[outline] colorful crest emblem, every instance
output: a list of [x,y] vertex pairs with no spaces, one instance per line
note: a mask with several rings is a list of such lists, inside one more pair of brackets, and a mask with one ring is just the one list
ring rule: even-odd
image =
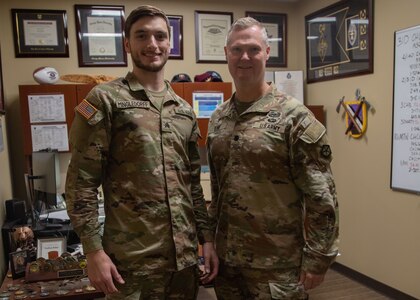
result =
[[367,126],[367,106],[364,100],[355,100],[353,101],[346,101],[343,103],[345,107],[346,115],[345,114],[346,124],[347,128],[345,133],[350,135],[354,138],[358,138],[362,136],[366,130]]

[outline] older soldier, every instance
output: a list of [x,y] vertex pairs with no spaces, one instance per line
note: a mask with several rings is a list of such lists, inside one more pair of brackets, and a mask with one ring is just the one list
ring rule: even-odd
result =
[[[170,48],[168,19],[160,9],[149,6],[141,6],[131,13],[125,23],[125,50],[132,56],[133,70],[123,78],[95,87],[76,109],[76,115],[70,134],[72,157],[67,176],[66,191],[69,213],[74,228],[80,237],[88,260],[88,275],[94,286],[109,295],[106,299],[195,299],[198,292],[197,239],[204,244],[203,249],[206,260],[206,275],[202,278],[205,283],[209,281],[217,274],[218,262],[213,247],[207,212],[200,182],[200,163],[197,142],[199,131],[196,118],[190,105],[175,94],[164,77],[163,67],[167,61]],[[98,220],[97,187],[103,186],[106,219],[102,237]]]
[[338,220],[338,208],[334,183],[330,168],[331,152],[324,126],[317,121],[311,112],[295,99],[277,90],[274,85],[267,84],[264,79],[265,65],[270,53],[266,31],[259,22],[251,18],[242,18],[235,22],[228,34],[225,50],[229,69],[234,81],[236,92],[229,101],[222,104],[212,115],[209,127],[207,143],[212,187],[212,201],[209,212],[217,230],[215,243],[220,262],[219,274],[215,283],[218,299],[306,299],[305,290],[313,288],[322,282],[326,271],[337,254]]

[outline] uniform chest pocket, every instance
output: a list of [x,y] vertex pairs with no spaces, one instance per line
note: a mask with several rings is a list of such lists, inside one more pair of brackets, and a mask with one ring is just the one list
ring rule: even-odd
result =
[[225,132],[228,128],[233,127],[226,122],[218,122],[214,124],[212,124],[209,128],[209,134],[219,134],[221,132]]
[[183,113],[174,113],[169,117],[162,120],[162,132],[167,134],[166,135],[170,134],[171,138],[176,142],[181,142],[185,147],[187,144],[195,135],[193,134],[194,122],[192,115],[187,115]]
[[156,141],[160,132],[160,118],[159,114],[151,109],[137,108],[128,108],[124,109],[114,109],[112,117],[112,135],[113,139],[119,139],[124,144],[132,143],[142,145],[142,147],[147,145],[153,141]]

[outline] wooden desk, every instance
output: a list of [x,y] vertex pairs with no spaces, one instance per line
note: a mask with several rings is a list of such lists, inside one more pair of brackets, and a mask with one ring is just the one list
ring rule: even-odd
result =
[[[104,293],[97,291],[87,291],[83,287],[82,292],[76,292],[76,286],[80,287],[83,285],[80,281],[74,284],[67,282],[70,280],[60,280],[47,282],[43,282],[25,283],[23,278],[13,280],[13,279],[6,276],[1,286],[0,295],[4,292],[10,293],[9,299],[12,300],[19,299],[15,293],[17,291],[10,291],[10,286],[19,286],[19,290],[24,292],[23,295],[27,295],[26,299],[38,299],[61,300],[84,300],[100,298],[105,297]],[[63,290],[68,290],[69,292],[64,295],[58,295],[53,291],[49,291],[49,295],[41,297],[40,295],[42,286],[44,290],[47,289],[53,285],[57,287],[62,286],[58,289]],[[34,293],[34,297],[30,296],[32,291]]]

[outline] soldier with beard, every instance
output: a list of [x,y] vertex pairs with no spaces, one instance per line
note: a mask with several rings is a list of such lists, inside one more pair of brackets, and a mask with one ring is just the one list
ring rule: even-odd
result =
[[[134,69],[124,77],[95,87],[76,108],[76,115],[70,134],[72,157],[67,176],[66,193],[69,214],[73,227],[80,237],[88,260],[88,274],[93,286],[107,294],[107,299],[195,299],[198,291],[197,240],[203,245],[206,272],[201,279],[205,284],[217,275],[218,261],[213,248],[213,234],[208,224],[208,217],[200,181],[200,162],[197,141],[200,135],[196,118],[190,105],[175,94],[168,82],[164,80],[164,69],[170,50],[170,34],[168,18],[160,9],[150,6],[141,6],[131,13],[125,22],[125,51],[131,54]],[[104,192],[105,220],[103,236],[101,236],[98,220],[98,208],[97,189],[101,184]]]

